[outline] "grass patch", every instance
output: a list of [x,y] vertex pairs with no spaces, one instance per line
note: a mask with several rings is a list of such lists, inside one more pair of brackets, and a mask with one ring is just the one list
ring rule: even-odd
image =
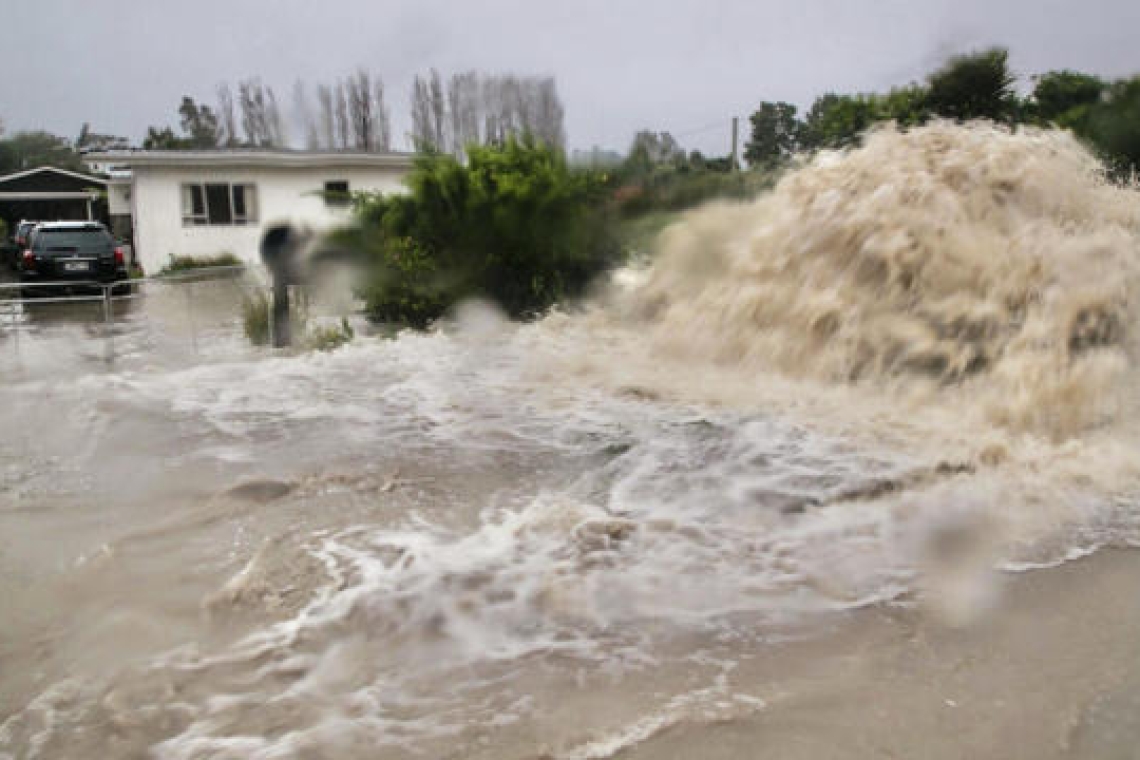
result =
[[165,276],[195,270],[218,267],[244,267],[244,262],[232,253],[227,252],[212,256],[180,256],[171,254],[168,263],[158,272],[158,276]]
[[303,341],[304,347],[310,350],[325,351],[331,351],[349,342],[354,338],[355,334],[347,319],[342,317],[339,324],[316,326],[306,332]]
[[270,320],[269,316],[270,304],[268,296],[262,292],[254,295],[245,297],[242,304],[243,329],[247,338],[254,346],[267,346],[270,342]]
[[[306,301],[302,295],[298,294],[290,300],[291,322],[294,345],[307,350],[331,351],[351,341],[356,335],[347,319],[342,317],[339,323],[311,325]],[[271,300],[267,293],[261,292],[244,298],[242,306],[243,330],[248,340],[255,346],[265,347],[271,344],[270,320]]]

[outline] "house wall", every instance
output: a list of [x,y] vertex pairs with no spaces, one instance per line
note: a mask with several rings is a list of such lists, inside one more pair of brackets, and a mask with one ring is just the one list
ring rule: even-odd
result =
[[[270,225],[285,222],[319,231],[350,221],[350,208],[328,206],[321,194],[327,181],[348,181],[350,191],[403,192],[404,169],[363,167],[339,168],[302,167],[290,168],[184,168],[135,166],[131,199],[134,217],[136,257],[148,274],[155,273],[168,263],[171,255],[212,256],[227,252],[232,253],[249,263],[260,263],[259,246],[264,230]],[[252,184],[257,188],[257,222],[245,225],[223,225],[183,226],[181,186],[186,183],[205,183],[209,182]]]
[[131,210],[130,204],[131,188],[129,182],[110,182],[107,186],[107,190],[108,210],[111,215],[116,215],[129,214]]

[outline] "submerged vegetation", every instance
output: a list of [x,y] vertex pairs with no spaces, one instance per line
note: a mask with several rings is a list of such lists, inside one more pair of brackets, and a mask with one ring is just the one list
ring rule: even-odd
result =
[[[352,341],[355,336],[355,332],[346,318],[342,317],[339,322],[332,323],[318,322],[310,317],[308,304],[302,293],[290,302],[290,318],[294,333],[300,337],[296,344],[305,350],[330,351]],[[242,315],[243,331],[252,345],[263,347],[271,343],[271,300],[265,291],[259,291],[253,295],[244,298],[242,304]]]
[[254,295],[244,298],[242,304],[242,310],[243,330],[248,340],[255,346],[267,346],[270,341],[270,316],[271,301],[265,293],[261,292]]
[[303,343],[307,349],[321,351],[330,351],[352,341],[355,336],[355,332],[346,318],[342,317],[340,322],[314,326],[306,332]]

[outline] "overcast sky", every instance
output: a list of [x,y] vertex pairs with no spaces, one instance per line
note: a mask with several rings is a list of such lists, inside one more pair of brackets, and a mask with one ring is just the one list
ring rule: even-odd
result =
[[760,100],[789,100],[803,107],[822,91],[872,91],[918,80],[949,55],[995,44],[1009,47],[1015,71],[1022,76],[1065,67],[1112,77],[1140,73],[1140,0],[574,0],[408,0],[5,0],[0,116],[9,130],[41,128],[74,138],[85,120],[96,130],[140,139],[148,125],[177,124],[176,106],[184,93],[213,103],[216,84],[256,75],[275,87],[282,103],[290,104],[293,81],[327,82],[363,66],[384,76],[399,140],[406,131],[410,81],[433,66],[445,75],[467,69],[555,76],[565,107],[570,146],[624,149],[637,128],[669,129],[685,147],[727,153],[731,116],[746,118]]

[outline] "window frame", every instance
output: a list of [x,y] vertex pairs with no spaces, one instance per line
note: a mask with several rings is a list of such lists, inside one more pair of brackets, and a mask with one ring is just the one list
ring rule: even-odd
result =
[[[180,183],[180,198],[182,227],[221,227],[250,225],[258,223],[257,184],[252,182],[219,182],[199,181]],[[228,221],[221,221],[227,214],[219,213],[216,217],[211,214],[210,188],[225,187],[225,202],[228,206]],[[216,188],[213,194],[215,201],[219,198]],[[243,213],[238,213],[239,198]]]
[[[325,180],[322,194],[327,208],[345,208],[351,206],[352,201],[351,194],[351,185],[349,181],[345,179],[337,179],[333,180]],[[343,185],[344,190],[338,189],[332,189],[332,185]]]

